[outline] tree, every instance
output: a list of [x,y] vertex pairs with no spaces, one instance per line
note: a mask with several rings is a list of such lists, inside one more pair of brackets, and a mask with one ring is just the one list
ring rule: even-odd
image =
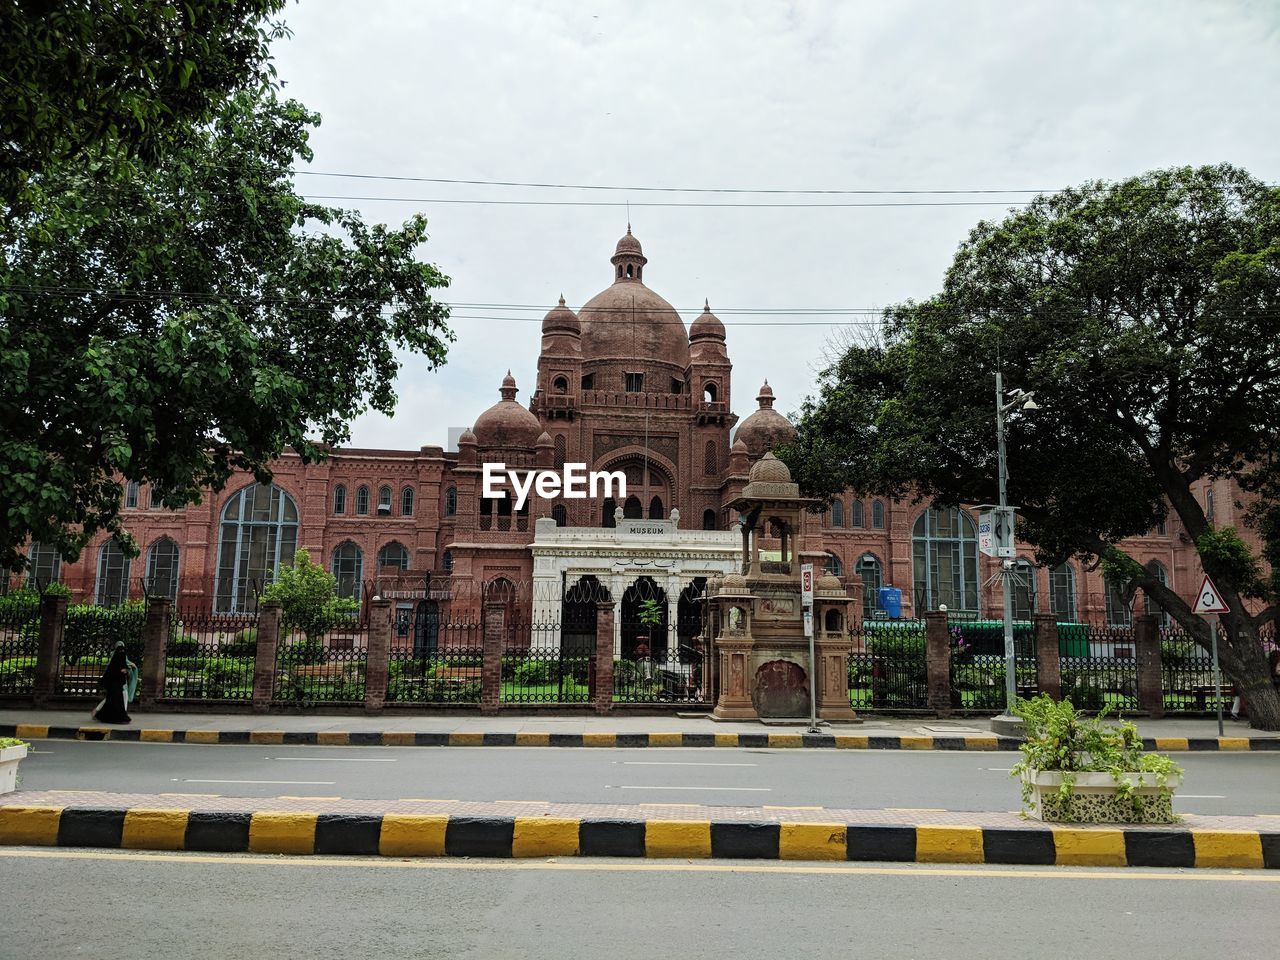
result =
[[[1038,199],[998,223],[981,222],[963,243],[937,295],[886,310],[880,337],[849,344],[821,375],[818,396],[805,403],[795,444],[782,453],[802,485],[819,497],[847,488],[889,496],[921,496],[946,506],[995,500],[994,372],[1002,368],[1006,385],[1034,391],[1042,412],[1014,418],[1008,428],[1009,500],[1020,507],[1022,539],[1036,546],[1040,563],[1056,563],[1072,555],[1100,564],[1130,600],[1139,588],[1204,645],[1209,632],[1184,600],[1118,545],[1125,538],[1146,533],[1171,512],[1177,516],[1229,605],[1221,660],[1259,728],[1280,729],[1280,699],[1269,680],[1259,629],[1276,620],[1280,593],[1275,564],[1280,557],[1280,351],[1280,193],[1230,165],[1158,171],[1113,184],[1095,182]],[[1236,529],[1215,526],[1192,489],[1199,481],[1233,476],[1254,500],[1247,513],[1272,567],[1271,577]]]
[[415,216],[398,230],[364,224],[357,214],[310,204],[293,191],[291,167],[310,158],[307,130],[319,121],[300,104],[265,93],[240,93],[191,141],[166,153],[163,162],[122,178],[83,164],[64,163],[38,177],[46,203],[0,224],[0,443],[0,501],[0,566],[22,570],[27,539],[53,543],[70,562],[97,531],[106,529],[137,555],[119,514],[123,477],[161,488],[168,508],[199,501],[203,487],[221,488],[235,470],[249,470],[266,483],[271,462],[289,447],[311,462],[348,437],[348,421],[366,409],[392,412],[398,348],[420,353],[428,370],[445,361],[448,309],[431,298],[449,279],[414,255],[426,237],[424,218]]
[[282,10],[286,0],[191,0],[177,5],[166,0],[76,0],[15,0],[0,7],[0,189],[0,205],[8,211],[41,203],[40,176],[49,168],[75,162],[104,171],[127,173],[134,159],[153,166],[174,143],[211,119],[233,92],[267,87],[275,75],[268,56],[269,43],[286,31],[271,18]]
[[293,627],[302,631],[308,641],[317,642],[325,632],[350,619],[358,610],[358,604],[353,598],[336,596],[337,580],[329,571],[311,561],[309,551],[300,548],[295,554],[292,565],[283,565],[278,569],[275,580],[264,589],[260,599],[264,601],[279,601],[282,606],[282,622],[285,627]]

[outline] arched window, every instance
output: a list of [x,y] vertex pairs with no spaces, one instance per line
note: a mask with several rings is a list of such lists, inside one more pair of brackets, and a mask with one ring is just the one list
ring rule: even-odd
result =
[[1060,621],[1071,622],[1076,621],[1076,580],[1073,566],[1068,562],[1064,562],[1050,571],[1050,610]]
[[441,568],[444,572],[448,573],[453,570],[453,557],[451,551],[445,550],[443,553],[441,561]]
[[839,557],[832,552],[828,552],[824,562],[823,569],[824,573],[828,573],[839,577],[843,576],[843,565]]
[[61,559],[59,552],[54,546],[38,542],[33,542],[28,555],[27,585],[34,587],[41,587],[59,580]]
[[387,485],[384,485],[379,488],[378,495],[378,514],[390,514],[392,509],[392,499],[393,495],[391,487]]
[[845,522],[843,501],[838,499],[831,502],[831,523],[832,527],[837,528],[843,527]]
[[254,484],[240,490],[229,499],[222,509],[219,539],[217,577],[215,589],[215,613],[241,612],[251,608],[256,590],[274,578],[277,568],[292,561],[297,546],[298,528],[298,512],[294,500],[279,486]]
[[1214,490],[1210,487],[1205,494],[1205,517],[1208,522],[1213,523],[1215,518],[1215,513]]
[[406,570],[410,567],[410,557],[408,549],[401,543],[392,541],[381,548],[378,554],[378,566],[380,570],[386,568]]
[[702,530],[716,530],[718,526],[717,521],[717,512],[713,509],[709,508],[704,510]]
[[567,394],[568,388],[568,379],[562,375],[555,377],[553,381],[553,391],[557,394]]
[[634,495],[629,495],[624,503],[624,518],[629,519],[643,519],[643,509],[639,499]]
[[1123,590],[1118,580],[1104,576],[1105,605],[1106,621],[1109,626],[1120,627],[1127,627],[1131,625],[1132,619],[1132,610],[1125,598]]
[[859,499],[855,499],[851,505],[851,519],[850,526],[856,529],[862,529],[865,525],[865,510],[863,502]]
[[[1165,587],[1169,586],[1168,572],[1164,565],[1158,560],[1153,560],[1146,564],[1147,571],[1152,574],[1159,584]],[[1169,617],[1152,599],[1144,590],[1144,611],[1148,614],[1161,614],[1161,621],[1164,626],[1168,625]]]
[[345,541],[333,550],[331,572],[337,581],[335,593],[340,597],[349,597],[358,601],[361,599],[362,574],[362,552],[358,546],[350,541]]
[[706,402],[714,403],[717,399],[718,389],[717,384],[713,381],[705,381],[703,387],[703,397]]
[[1157,521],[1155,531],[1158,536],[1167,536],[1167,528],[1166,519],[1162,517],[1161,519]]
[[333,502],[333,511],[335,515],[345,515],[347,508],[347,490],[344,484],[339,484],[334,487]]
[[884,529],[885,525],[885,508],[884,503],[880,500],[874,500],[872,504],[872,529]]
[[110,539],[102,546],[99,556],[95,604],[105,607],[118,605],[128,598],[131,561],[124,554],[119,544],[115,539]]
[[166,597],[171,600],[177,600],[179,560],[180,552],[177,542],[168,537],[161,537],[150,546],[147,557],[146,576],[146,591],[149,596]]
[[929,508],[918,518],[913,531],[913,582],[917,612],[936,610],[945,603],[949,611],[979,612],[977,531],[973,520],[957,508]]
[[567,526],[567,510],[563,504],[557,504],[552,507],[551,516],[557,527],[563,527]]
[[567,451],[567,441],[565,435],[561,434],[557,434],[554,439],[554,464],[557,469],[562,469],[566,461]]
[[879,608],[879,591],[883,584],[883,572],[881,562],[874,554],[866,553],[859,558],[855,571],[861,577],[863,584],[863,610],[865,618],[871,618]]
[[708,476],[714,476],[718,470],[718,460],[716,443],[712,440],[708,440],[705,445],[704,450],[704,474]]
[[406,486],[401,490],[400,513],[403,516],[413,516],[415,495],[412,487]]
[[447,489],[445,499],[445,517],[452,517],[456,515],[458,504],[458,493],[456,487],[450,487]]
[[604,500],[602,506],[602,519],[601,526],[605,528],[613,528],[617,525],[615,521],[616,501],[611,497]]
[[355,499],[355,513],[358,515],[367,515],[369,511],[370,501],[370,492],[368,486],[362,485],[357,488]]
[[663,501],[660,497],[655,495],[651,500],[649,508],[649,519],[654,520],[661,520],[665,518]]
[[1015,620],[1029,620],[1037,608],[1036,568],[1028,560],[1020,557],[1013,563],[1011,591],[1013,615]]
[[137,508],[139,504],[140,488],[140,484],[136,481],[128,481],[126,485],[124,506],[127,508]]

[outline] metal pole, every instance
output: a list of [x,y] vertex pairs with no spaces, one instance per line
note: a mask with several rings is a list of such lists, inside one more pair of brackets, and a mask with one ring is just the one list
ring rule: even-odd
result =
[[1219,738],[1224,737],[1223,716],[1223,709],[1221,691],[1221,679],[1218,648],[1218,614],[1209,614],[1205,618],[1211,633],[1211,648],[1218,733]]
[[814,624],[812,608],[809,608],[809,629],[808,633],[810,677],[810,715],[808,733],[818,733],[816,713],[817,681],[815,642],[814,636],[816,628]]
[[[1006,714],[1011,714],[1016,701],[1016,663],[1012,617],[1012,562],[1006,558],[1001,558],[1001,578],[1003,602],[1003,622],[1006,676]],[[1007,491],[1003,381],[1001,372],[996,370],[996,413],[998,456],[998,503],[1002,513],[1007,504]]]

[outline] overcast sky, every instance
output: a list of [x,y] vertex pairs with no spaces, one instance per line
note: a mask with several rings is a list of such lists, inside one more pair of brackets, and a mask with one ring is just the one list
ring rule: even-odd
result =
[[[781,2],[777,0],[462,2],[308,0],[285,13],[294,37],[277,45],[276,63],[289,93],[323,115],[310,170],[418,177],[663,187],[880,190],[1052,189],[1094,178],[1115,179],[1163,166],[1231,161],[1267,181],[1280,181],[1280,138],[1274,118],[1280,82],[1280,4],[1202,0],[1147,2]],[[874,308],[935,292],[958,244],[976,220],[997,217],[1023,194],[1000,195],[994,205],[723,209],[641,206],[653,202],[885,202],[989,199],[970,196],[805,197],[581,191],[304,177],[298,183],[309,194],[414,198],[418,202],[330,201],[362,210],[366,220],[398,223],[417,210],[429,217],[431,238],[421,254],[454,279],[441,298],[453,303],[553,305],[561,292],[574,310],[612,281],[609,257],[629,218],[649,260],[645,281],[692,321],[706,296],[727,327],[737,414],[750,414],[759,383],[768,377],[783,413],[798,409],[834,329],[784,311],[813,308]],[[448,427],[468,425],[497,398],[498,384],[509,366],[527,402],[536,371],[540,325],[475,317],[542,318],[539,312],[458,307],[448,364],[433,374],[415,357],[404,358],[396,417],[366,415],[353,424],[353,445],[404,448],[446,443]],[[456,205],[428,202],[440,198],[610,202],[617,206]],[[777,309],[774,315],[735,314],[742,309]]]

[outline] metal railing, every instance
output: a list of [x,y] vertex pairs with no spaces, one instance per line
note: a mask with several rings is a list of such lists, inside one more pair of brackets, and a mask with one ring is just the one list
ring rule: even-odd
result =
[[928,682],[925,628],[923,624],[864,624],[863,632],[849,633],[851,651],[847,658],[850,703],[855,711],[920,711],[928,709]]
[[1211,653],[1203,647],[1190,635],[1179,630],[1162,631],[1160,642],[1163,698],[1166,712],[1197,715],[1216,714],[1218,699],[1222,700],[1224,712],[1229,711],[1234,692],[1230,681],[1223,676],[1221,686],[1215,686]]
[[252,700],[257,639],[257,616],[253,614],[237,615],[213,615],[202,609],[175,611],[171,617],[165,653],[165,684],[158,694],[161,699],[207,702],[242,702]]
[[[998,713],[1006,707],[1006,660],[1004,654],[1004,621],[961,622],[949,623],[951,652],[950,665],[951,700],[953,708],[963,712]],[[1020,698],[1031,698],[1039,692],[1037,659],[1035,653],[1035,639],[1031,624],[1026,622],[1015,622],[1013,631],[1017,693]]]
[[365,698],[367,647],[347,629],[310,637],[300,630],[292,629],[282,633],[277,650],[275,686],[273,692],[273,703],[303,706],[326,704],[362,703]]
[[59,660],[56,692],[59,696],[91,699],[99,696],[99,682],[117,642],[124,642],[127,657],[141,668],[143,659],[143,630],[146,619],[146,607],[144,601],[130,601],[114,607],[71,606],[67,611]]
[[445,704],[478,705],[480,700],[483,656],[483,622],[467,620],[433,623],[416,647],[404,645],[392,646],[389,656],[387,694],[387,702],[407,704]]
[[587,703],[591,700],[592,650],[567,649],[560,643],[560,625],[556,623],[511,624],[501,658],[501,673],[500,702],[512,704],[564,704]]
[[15,595],[11,597],[0,598],[0,696],[27,696],[33,691],[39,638],[40,608],[38,596]]
[[1089,626],[1087,633],[1087,651],[1060,656],[1061,688],[1062,698],[1070,701],[1078,709],[1094,713],[1106,709],[1114,713],[1138,710],[1136,645],[1132,628]]

